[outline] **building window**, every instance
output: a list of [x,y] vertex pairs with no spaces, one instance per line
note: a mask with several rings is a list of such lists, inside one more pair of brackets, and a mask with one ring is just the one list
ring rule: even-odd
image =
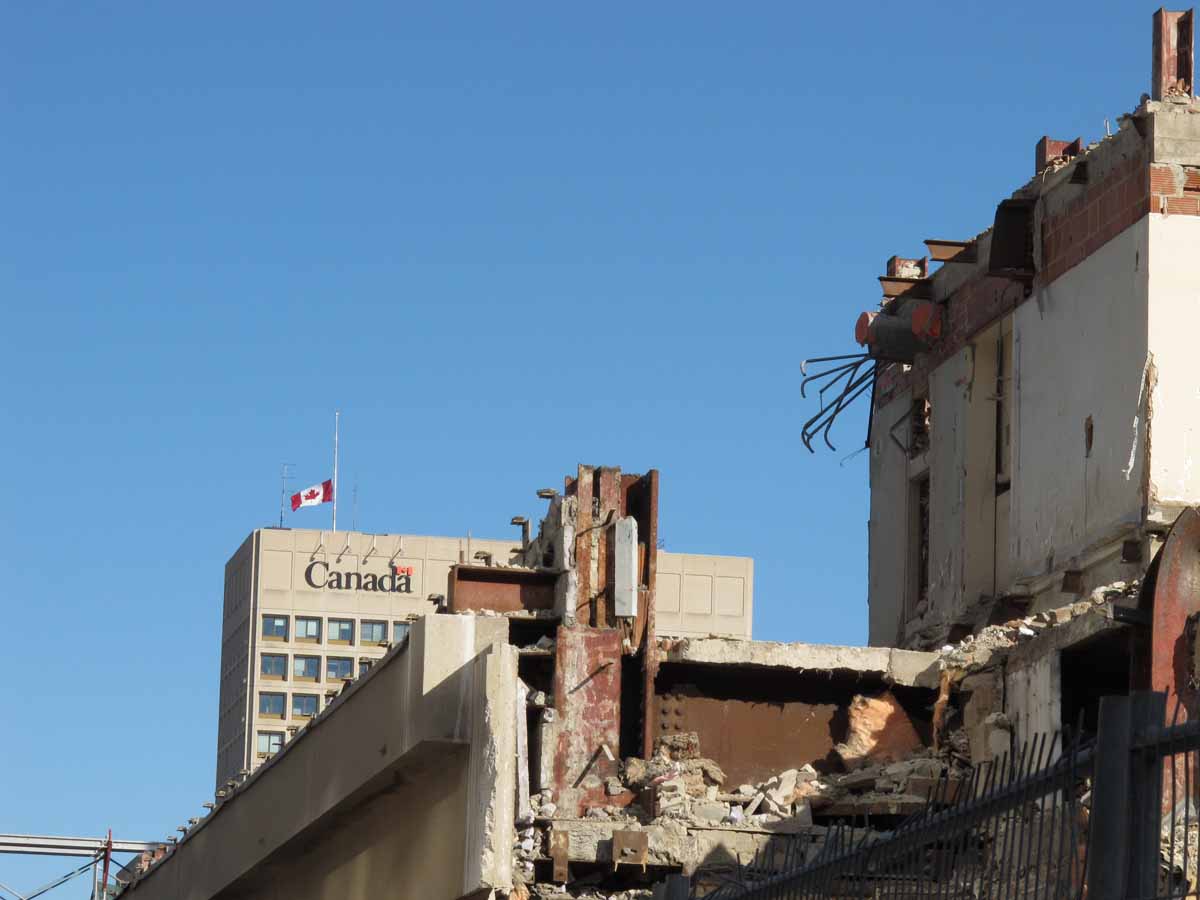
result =
[[330,643],[341,644],[349,644],[353,643],[354,624],[352,620],[330,618],[328,621],[328,639]]
[[282,733],[276,732],[257,732],[257,751],[259,756],[269,756],[279,752],[282,749],[283,737]]
[[361,643],[376,643],[381,644],[387,642],[387,623],[382,621],[363,621],[361,624]]
[[285,707],[285,695],[281,693],[260,693],[259,698],[259,716],[274,718],[283,718]]
[[411,625],[408,621],[402,622],[398,621],[393,623],[393,636],[392,640],[394,644],[399,644],[408,637]]
[[316,715],[318,710],[318,696],[306,694],[293,694],[292,699],[292,716],[298,718],[310,718]]
[[302,656],[298,655],[293,657],[293,676],[295,680],[316,682],[320,679],[320,656]]
[[266,640],[271,640],[286,641],[288,637],[288,620],[287,616],[265,615],[262,618],[262,637]]
[[321,619],[313,617],[302,617],[298,616],[296,619],[296,640],[304,642],[319,643],[321,631]]
[[930,445],[931,406],[928,398],[922,397],[913,399],[910,419],[911,423],[910,428],[909,457],[915,458],[926,452]]
[[358,673],[359,677],[364,676],[370,669],[372,665],[372,661],[368,660],[360,660],[358,664]]
[[260,672],[261,676],[265,679],[284,680],[286,677],[287,656],[283,654],[265,654],[261,655]]
[[926,612],[929,591],[930,551],[930,475],[926,473],[910,483],[909,534],[909,568],[906,618],[922,615]]
[[327,680],[334,681],[353,678],[353,660],[349,658],[332,657],[328,657],[327,660],[326,674]]

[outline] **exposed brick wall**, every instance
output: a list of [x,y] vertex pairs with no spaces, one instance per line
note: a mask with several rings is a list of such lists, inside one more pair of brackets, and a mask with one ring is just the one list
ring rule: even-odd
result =
[[1037,279],[1039,285],[1049,284],[1078,264],[1120,233],[1146,215],[1150,189],[1147,164],[1141,154],[1128,156],[1111,169],[1096,183],[1090,184],[1059,213],[1046,216],[1042,223],[1041,263]]
[[965,283],[956,290],[946,306],[941,339],[926,353],[920,354],[906,373],[899,364],[891,366],[881,374],[876,386],[876,405],[881,406],[912,384],[923,383],[930,371],[966,345],[973,336],[1014,309],[1025,297],[1024,285],[1006,278],[989,277],[981,272],[979,276]]
[[1155,164],[1150,166],[1150,192],[1149,211],[1171,215],[1200,215],[1200,167],[1165,164]]
[[[1067,204],[1049,204],[1054,211],[1045,215],[1041,222],[1041,259],[1035,283],[1038,287],[1050,284],[1150,212],[1200,215],[1200,167],[1148,164],[1144,153],[1133,153],[1115,163],[1094,182],[1084,185],[1056,184],[1048,198],[1061,189],[1077,193]],[[908,371],[895,364],[882,373],[876,385],[876,402],[880,407],[908,387],[924,383],[930,371],[968,343],[974,335],[1013,309],[1027,297],[1020,282],[988,276],[982,271],[955,290],[946,303],[942,337],[927,354],[920,354]]]

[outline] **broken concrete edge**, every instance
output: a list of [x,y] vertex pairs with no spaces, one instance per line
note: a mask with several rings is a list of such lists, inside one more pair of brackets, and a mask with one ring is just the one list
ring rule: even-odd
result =
[[659,663],[688,663],[785,669],[796,671],[846,672],[878,676],[888,683],[902,686],[934,689],[938,687],[939,653],[880,647],[857,647],[796,642],[792,643],[748,640],[711,636],[702,638],[659,639],[658,644]]
[[1113,612],[1118,608],[1136,607],[1141,582],[1136,580],[1128,582],[1117,582],[1094,589],[1089,597],[1066,605],[1009,621],[1001,625],[988,626],[956,643],[945,645],[937,655],[941,671],[952,673],[954,681],[969,674],[994,668],[1004,661],[1019,664],[1077,644],[1103,632],[1130,627]]

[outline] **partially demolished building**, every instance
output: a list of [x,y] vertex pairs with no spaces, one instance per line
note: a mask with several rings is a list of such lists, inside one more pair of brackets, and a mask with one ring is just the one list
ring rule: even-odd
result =
[[930,240],[926,258],[888,260],[882,306],[861,316],[856,333],[871,360],[869,647],[836,647],[660,632],[657,474],[582,465],[549,500],[545,518],[506,565],[461,563],[450,568],[443,611],[414,621],[409,636],[346,688],[258,770],[219,789],[215,808],[178,842],[131,869],[128,888],[135,900],[253,897],[650,897],[670,875],[686,876],[696,894],[721,885],[748,865],[798,865],[821,851],[836,823],[865,834],[886,832],[916,811],[952,801],[979,766],[1065,724],[1094,730],[1100,697],[1151,687],[1182,703],[1183,718],[1199,715],[1193,648],[1200,597],[1200,493],[1191,472],[1200,406],[1190,348],[1200,315],[1200,108],[1192,97],[1192,15],[1159,11],[1155,18],[1153,92],[1104,139],[1092,145],[1041,139],[1033,179],[998,204],[992,229],[966,241]]

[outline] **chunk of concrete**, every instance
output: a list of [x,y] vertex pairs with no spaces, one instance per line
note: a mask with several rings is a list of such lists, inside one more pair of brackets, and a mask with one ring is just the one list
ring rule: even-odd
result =
[[795,769],[789,769],[772,779],[773,783],[767,791],[767,797],[781,808],[791,803],[791,797],[796,788],[799,772]]

